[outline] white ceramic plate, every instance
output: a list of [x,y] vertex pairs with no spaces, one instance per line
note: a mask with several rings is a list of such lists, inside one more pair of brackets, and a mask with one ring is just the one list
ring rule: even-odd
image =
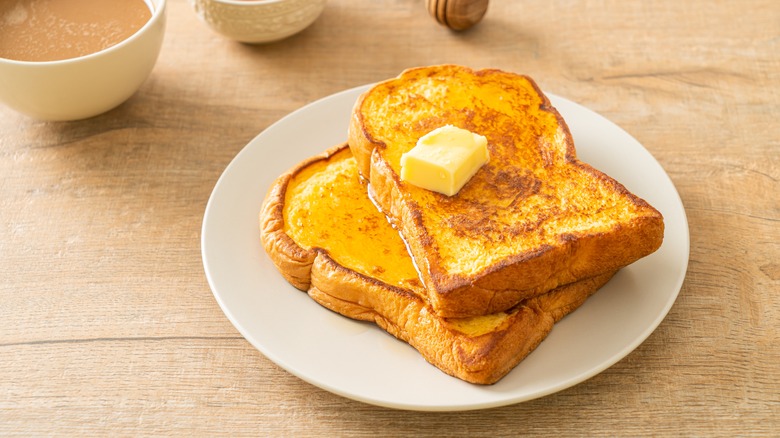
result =
[[472,385],[448,376],[423,360],[415,350],[371,324],[348,319],[319,306],[304,293],[288,285],[261,248],[258,217],[264,195],[275,178],[301,160],[345,140],[351,107],[366,85],[327,97],[289,114],[257,136],[234,159],[217,182],[206,208],[202,231],[202,255],[207,279],[221,308],[240,333],[262,353],[285,370],[314,385],[348,398],[382,406],[412,410],[445,411],[476,409],[506,405],[537,398],[573,386],[601,372],[629,354],[653,332],[673,305],[686,274],[689,252],[689,236],[686,216],[678,192],[660,165],[642,145],[616,125],[588,109],[557,96],[549,96],[571,128],[580,159],[609,174],[657,208],[665,217],[665,239],[659,251],[622,270],[582,307],[559,322],[545,341],[507,376],[493,386]]

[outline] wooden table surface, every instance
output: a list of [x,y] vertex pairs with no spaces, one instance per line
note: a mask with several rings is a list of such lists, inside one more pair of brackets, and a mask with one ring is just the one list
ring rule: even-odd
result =
[[[166,40],[154,72],[136,95],[116,109],[92,119],[67,123],[39,122],[0,107],[0,435],[89,435],[420,436],[615,435],[778,436],[780,428],[780,13],[777,1],[493,1],[483,21],[468,32],[453,33],[433,22],[422,0],[330,0],[322,16],[304,32],[278,43],[254,47],[232,42],[208,30],[185,0],[169,0]],[[494,409],[449,413],[409,412],[377,407],[329,393],[288,374],[252,347],[234,328],[217,305],[205,277],[200,254],[200,232],[205,205],[218,177],[236,153],[260,132],[291,111],[337,91],[395,76],[406,67],[440,63],[499,68],[532,75],[543,89],[574,100],[606,116],[637,138],[660,161],[681,194],[690,226],[691,248],[687,277],[675,305],[656,331],[632,353],[599,375],[566,390],[524,403]]]

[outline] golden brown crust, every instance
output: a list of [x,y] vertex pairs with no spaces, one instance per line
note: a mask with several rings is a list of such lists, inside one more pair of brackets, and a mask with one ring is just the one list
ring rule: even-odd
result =
[[370,282],[364,277],[336,263],[323,252],[316,257],[311,270],[312,285],[308,292],[313,299],[328,309],[351,318],[375,323],[384,330],[418,350],[426,360],[446,373],[471,383],[490,384],[497,382],[534,350],[552,330],[554,323],[573,311],[611,278],[612,273],[566,285],[531,299],[510,310],[508,318],[495,330],[476,336],[466,335],[453,328],[449,321],[434,314],[421,298],[400,292],[379,282]]
[[[260,217],[262,242],[271,259],[285,278],[298,288],[307,291],[310,296],[325,307],[351,318],[373,322],[391,334],[413,346],[428,361],[446,373],[472,383],[491,384],[502,378],[535,348],[549,333],[555,322],[578,307],[610,278],[612,273],[570,284],[522,303],[507,312],[476,318],[445,319],[435,314],[429,304],[413,290],[393,286],[336,262],[328,251],[319,247],[303,248],[285,232],[284,215],[287,190],[295,175],[345,149],[347,145],[341,145],[303,162],[278,178],[269,191],[263,205]],[[354,185],[352,190],[366,191],[361,186]]]
[[[353,109],[348,140],[362,175],[369,180],[373,197],[404,237],[419,269],[430,304],[442,316],[470,316],[496,312],[557,286],[621,268],[655,251],[663,240],[663,219],[660,213],[615,180],[577,159],[572,137],[564,120],[531,78],[491,69],[475,71],[464,67],[445,65],[408,69],[397,78],[382,82],[360,96]],[[489,164],[453,198],[427,193],[401,181],[397,169],[401,149],[410,147],[410,140],[444,123],[452,123],[488,136],[492,161],[501,165]],[[455,89],[464,78],[474,78],[475,87],[497,85],[509,91],[501,96],[511,99],[514,93],[537,101],[511,108],[524,129],[518,131],[512,118],[494,109],[482,109],[482,100],[458,109],[447,98],[462,98]],[[490,252],[506,248],[506,254],[480,264],[481,253],[473,250],[465,256],[445,256],[446,251],[470,246]],[[581,207],[601,223],[589,228],[579,225],[570,231],[556,224],[569,218],[582,224],[589,220]],[[552,199],[550,204],[540,203],[533,207],[534,215],[523,212],[524,202],[545,197]],[[450,267],[473,254],[472,266],[457,272]],[[507,207],[480,202],[484,195],[492,196],[496,204],[514,199]],[[428,96],[424,93],[434,86],[447,91],[433,90],[444,95]],[[520,249],[515,250],[507,249],[508,240]],[[510,153],[534,155],[529,157],[516,158]],[[500,91],[491,90],[487,95],[491,98]],[[506,211],[516,215],[503,218]],[[520,147],[516,138],[525,138]],[[405,110],[410,114],[409,120],[404,119]],[[427,83],[437,82],[426,90]],[[604,207],[597,204],[606,198]]]
[[289,237],[284,231],[284,220],[283,213],[285,196],[287,187],[292,177],[312,163],[328,158],[342,148],[334,147],[319,155],[308,158],[280,176],[270,188],[265,198],[260,215],[261,241],[266,252],[283,275],[285,279],[298,289],[307,290],[310,286],[310,270],[316,256],[316,252],[310,249],[302,248]]

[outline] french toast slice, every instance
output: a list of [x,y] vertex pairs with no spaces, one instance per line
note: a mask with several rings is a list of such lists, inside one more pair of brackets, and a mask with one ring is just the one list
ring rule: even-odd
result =
[[[452,64],[408,69],[396,78],[376,84],[357,99],[351,117],[348,140],[362,176],[368,180],[370,195],[402,235],[419,270],[427,298],[436,313],[445,316],[472,316],[503,311],[530,297],[568,283],[618,269],[654,252],[662,244],[664,229],[663,217],[657,210],[610,177],[577,159],[574,143],[565,121],[530,77],[493,69],[476,70]],[[490,160],[452,197],[414,186],[400,179],[401,155],[413,148],[420,137],[447,123],[487,137]]]
[[266,251],[283,276],[294,286],[307,292],[316,301],[325,307],[350,318],[372,322],[419,351],[426,360],[448,374],[472,383],[491,384],[502,378],[535,348],[550,333],[554,323],[581,305],[588,297],[609,280],[611,273],[573,283],[519,303],[511,309],[484,316],[465,318],[444,318],[434,313],[427,302],[414,265],[401,238],[367,196],[365,185],[360,179],[355,161],[347,145],[343,144],[302,162],[278,178],[265,198],[260,216],[262,242]]

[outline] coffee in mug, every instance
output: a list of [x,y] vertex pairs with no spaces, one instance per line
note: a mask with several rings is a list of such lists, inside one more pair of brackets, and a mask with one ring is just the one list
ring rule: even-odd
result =
[[79,57],[100,51],[117,44],[128,38],[136,32],[152,17],[152,6],[144,0],[5,0],[0,3],[0,57],[20,61],[29,61],[36,62],[61,60]]

